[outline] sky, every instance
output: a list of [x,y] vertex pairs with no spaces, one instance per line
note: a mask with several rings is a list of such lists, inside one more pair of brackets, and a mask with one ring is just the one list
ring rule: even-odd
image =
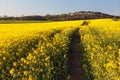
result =
[[59,14],[72,12],[83,11],[90,11],[101,12],[114,15],[120,15],[120,0],[0,0],[0,16],[5,16],[3,15],[12,16],[19,16],[26,15],[24,16],[29,15],[39,15],[54,14],[52,15],[56,14]]

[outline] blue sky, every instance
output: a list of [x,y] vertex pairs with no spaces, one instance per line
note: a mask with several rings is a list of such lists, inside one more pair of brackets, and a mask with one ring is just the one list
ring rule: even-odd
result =
[[0,16],[6,15],[10,16],[14,16],[29,15],[40,15],[53,14],[57,14],[73,12],[78,11],[97,11],[111,14],[116,15],[120,15],[120,0],[0,0]]

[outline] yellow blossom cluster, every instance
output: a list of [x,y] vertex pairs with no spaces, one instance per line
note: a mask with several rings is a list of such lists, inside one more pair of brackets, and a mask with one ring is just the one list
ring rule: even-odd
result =
[[114,21],[111,19],[100,19],[96,20],[90,20],[91,23],[87,26],[81,26],[80,28],[81,40],[83,48],[84,49],[82,53],[84,54],[80,54],[83,62],[83,68],[85,69],[86,75],[88,78],[86,79],[105,80],[120,80],[120,21]]
[[85,71],[85,75],[84,75],[83,79],[88,80],[120,80],[120,21],[114,21],[111,19],[97,19],[93,20],[86,20],[89,21],[88,25],[81,25],[84,20],[70,21],[53,22],[45,23],[37,23],[15,24],[0,24],[0,80],[69,80],[70,75],[67,74],[69,66],[68,67],[69,50],[72,38],[73,32],[76,31],[77,27],[79,27],[80,39],[80,50],[80,58],[82,66]]
[[[65,28],[62,27],[64,22],[60,23],[59,21],[59,23],[55,23],[37,24],[0,24],[0,28],[2,26],[1,30],[0,31],[0,80],[53,80],[66,79],[67,74],[67,70],[68,64],[67,66],[68,57],[67,57],[69,49],[68,48],[71,40],[71,36],[74,31],[77,28],[68,27],[70,28],[64,27]],[[58,27],[60,26],[55,24],[62,24],[61,27]],[[51,25],[56,25],[56,29],[55,26],[48,27]],[[69,21],[68,24],[69,25],[70,25]],[[44,26],[47,25],[47,27]]]

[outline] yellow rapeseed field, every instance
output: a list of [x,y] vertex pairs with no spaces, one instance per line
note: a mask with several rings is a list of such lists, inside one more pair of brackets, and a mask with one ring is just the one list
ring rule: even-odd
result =
[[72,26],[77,26],[82,22],[80,21],[67,21],[66,22],[62,22],[42,23],[37,23],[13,24],[0,24],[0,80],[24,80],[53,80],[66,79],[67,77],[67,67],[68,67],[67,63],[68,59],[67,54],[69,51],[69,47],[71,39],[71,36],[74,31],[77,28],[72,28]]
[[71,44],[72,36],[75,30],[79,28],[80,38],[80,54],[81,62],[82,66],[85,71],[85,80],[120,80],[120,21],[114,21],[111,19],[96,19],[94,20],[86,20],[85,25],[83,24],[85,20],[67,21],[54,22],[42,23],[35,23],[13,24],[0,24],[0,80],[67,80],[69,76],[67,71],[69,67],[68,64],[70,50],[69,49]]
[[120,80],[120,21],[114,21],[111,19],[101,19],[97,20],[91,20],[89,25],[88,26],[84,26],[80,27],[81,40],[84,51],[82,52],[85,54],[81,54],[81,57],[84,63],[83,62],[83,67],[85,70],[87,78],[89,80],[93,79],[98,80]]

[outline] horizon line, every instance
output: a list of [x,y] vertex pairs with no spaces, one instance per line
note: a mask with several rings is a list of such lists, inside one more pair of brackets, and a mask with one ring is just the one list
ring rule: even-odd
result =
[[107,13],[100,11],[91,11],[87,10],[89,11],[85,10],[86,11],[82,10],[80,11],[68,12],[64,13],[66,12],[62,13],[58,13],[54,14],[52,13],[48,13],[41,15],[43,14],[33,14],[27,15],[21,14],[21,16],[19,15],[20,16],[16,16],[4,15],[0,15],[0,17],[5,17],[3,16],[10,17],[15,17],[28,16],[40,16],[53,15],[58,15],[67,14],[79,12],[91,12],[95,13],[99,12],[100,13],[109,15],[114,16],[120,16],[120,15],[118,15]]

